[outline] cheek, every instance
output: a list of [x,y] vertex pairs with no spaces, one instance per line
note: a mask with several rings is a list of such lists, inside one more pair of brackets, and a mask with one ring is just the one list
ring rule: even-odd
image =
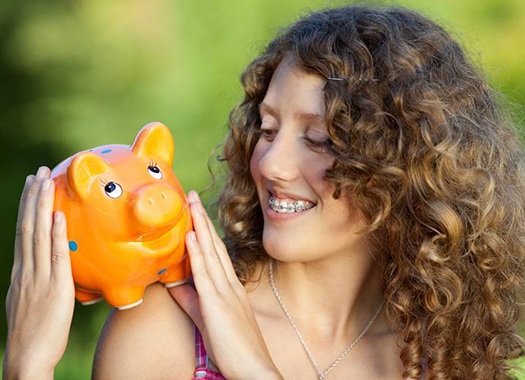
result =
[[326,172],[331,166],[332,159],[328,159],[321,157],[315,156],[317,157],[310,158],[304,166],[303,170],[305,178],[314,186],[319,194],[328,198],[331,199],[333,194],[335,190],[335,185],[333,184],[325,178]]
[[333,201],[333,211],[334,215],[337,215],[338,223],[345,228],[349,228],[347,227],[350,226],[349,230],[356,232],[362,229],[366,226],[365,219],[361,212],[355,205],[353,198],[347,194],[343,193],[339,199]]
[[250,172],[253,180],[257,183],[260,181],[261,176],[259,167],[259,163],[261,158],[261,152],[260,143],[258,142],[255,147],[251,157],[250,164]]

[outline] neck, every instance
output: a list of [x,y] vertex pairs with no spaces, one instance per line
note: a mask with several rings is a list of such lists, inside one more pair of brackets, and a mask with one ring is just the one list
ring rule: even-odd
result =
[[292,263],[274,262],[273,267],[275,285],[290,314],[306,335],[316,334],[320,339],[339,339],[352,336],[359,332],[374,313],[382,301],[381,276],[381,267],[368,255],[352,256],[345,260],[310,262],[306,263],[296,262]]

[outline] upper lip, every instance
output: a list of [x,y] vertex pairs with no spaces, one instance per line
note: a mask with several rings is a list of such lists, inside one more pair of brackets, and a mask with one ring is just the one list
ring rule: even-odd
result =
[[281,200],[298,201],[306,201],[314,204],[316,203],[306,197],[293,193],[294,192],[285,191],[273,188],[268,188],[267,190],[269,191],[270,195]]

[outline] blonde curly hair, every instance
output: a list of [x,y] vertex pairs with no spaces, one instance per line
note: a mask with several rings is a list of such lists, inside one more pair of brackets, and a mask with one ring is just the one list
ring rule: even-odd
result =
[[399,335],[405,377],[439,379],[511,379],[509,360],[523,354],[523,343],[516,330],[520,319],[525,267],[525,170],[523,153],[509,117],[500,110],[498,94],[489,87],[458,44],[440,27],[422,15],[402,8],[352,6],[311,13],[284,30],[242,74],[245,98],[230,114],[230,130],[224,144],[223,160],[227,161],[229,173],[219,201],[219,214],[226,243],[239,276],[245,280],[252,275],[256,263],[269,259],[262,245],[263,218],[249,166],[252,153],[259,136],[259,106],[265,95],[274,71],[285,55],[291,55],[303,70],[327,78],[324,93],[329,141],[325,149],[334,157],[334,164],[326,173],[326,180],[336,184],[335,197],[348,190],[368,222],[367,233],[383,263],[383,277],[387,316]]

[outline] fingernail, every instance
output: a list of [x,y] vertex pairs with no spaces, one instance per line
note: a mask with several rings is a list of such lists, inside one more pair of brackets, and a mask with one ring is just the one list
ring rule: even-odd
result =
[[192,190],[188,194],[188,200],[190,203],[194,203],[199,202],[199,198],[197,192]]
[[26,185],[30,185],[31,184],[34,182],[35,176],[33,175],[28,175],[26,178],[26,182],[25,180]]
[[51,181],[53,180],[49,179],[47,179],[43,181],[42,185],[42,189],[43,191],[47,191],[49,190],[51,186]]
[[197,201],[193,202],[190,202],[190,207],[193,207],[193,211],[194,210],[199,213],[202,214],[204,213],[204,209],[201,203]]
[[61,223],[63,221],[64,217],[63,213],[59,211],[56,211],[54,214],[54,222],[57,223]]
[[196,235],[194,231],[190,231],[187,233],[190,240],[192,241],[196,241]]
[[36,177],[39,179],[44,178],[47,171],[47,168],[43,166],[40,166],[36,174]]

